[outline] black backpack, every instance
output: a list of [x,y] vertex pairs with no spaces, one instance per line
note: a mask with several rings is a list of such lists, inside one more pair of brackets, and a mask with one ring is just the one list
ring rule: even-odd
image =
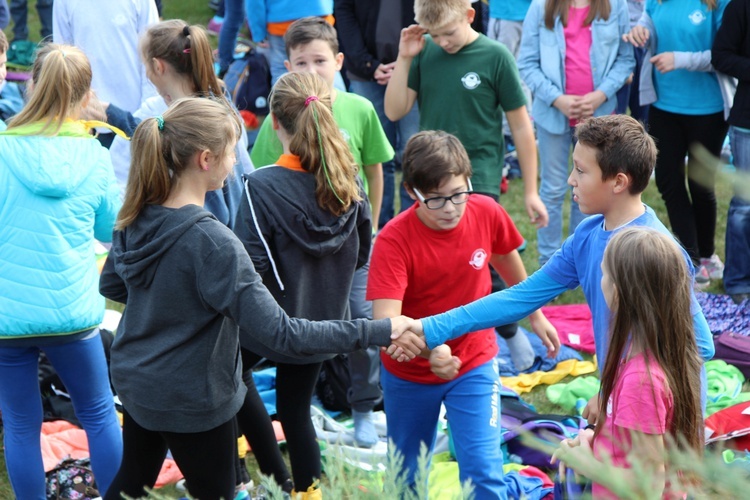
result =
[[268,115],[269,111],[268,99],[271,89],[271,81],[270,68],[266,57],[258,52],[254,47],[239,42],[238,46],[246,47],[244,55],[231,64],[225,76],[224,81],[238,110],[246,110],[260,116]]

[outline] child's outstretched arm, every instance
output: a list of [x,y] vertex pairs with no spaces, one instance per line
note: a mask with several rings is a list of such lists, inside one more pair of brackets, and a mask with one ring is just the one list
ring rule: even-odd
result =
[[538,175],[538,161],[534,130],[525,106],[507,112],[506,115],[513,139],[515,143],[524,184],[524,193],[525,207],[530,220],[538,228],[546,227],[549,219],[547,210],[538,193],[537,179]]
[[404,117],[412,109],[418,93],[408,87],[408,80],[409,72],[412,61],[422,50],[425,44],[424,35],[427,31],[416,24],[402,29],[400,38],[398,58],[386,88],[384,103],[385,112],[390,120],[397,121]]
[[[520,256],[517,250],[514,250],[506,255],[493,254],[490,260],[490,264],[500,275],[508,286],[513,286],[527,279],[527,274]],[[560,345],[559,337],[555,328],[546,318],[541,310],[537,309],[529,315],[530,323],[535,334],[540,338],[547,349],[548,357],[553,358],[559,353]]]
[[[418,321],[412,320],[404,329],[423,334],[428,347],[433,348],[451,339],[456,338],[466,333],[520,320],[565,291],[567,287],[558,283],[542,270],[533,274],[527,279],[515,286],[492,294],[464,306],[458,307],[444,313],[428,317]],[[398,338],[399,331],[395,331],[393,338]]]

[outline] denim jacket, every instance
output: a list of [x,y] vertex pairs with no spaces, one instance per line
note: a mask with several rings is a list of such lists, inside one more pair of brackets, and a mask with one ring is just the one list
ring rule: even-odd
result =
[[[568,126],[568,118],[551,104],[564,93],[565,85],[565,40],[561,19],[556,18],[553,30],[548,30],[544,24],[544,11],[547,0],[534,0],[525,19],[518,61],[518,65],[521,76],[533,94],[532,114],[537,125],[554,134],[563,134]],[[622,40],[622,36],[630,31],[629,14],[626,0],[611,0],[612,8],[609,18],[605,20],[598,18],[592,22],[592,43],[590,55],[595,90],[601,90],[608,98],[595,112],[595,116],[611,114],[616,106],[616,94],[635,68],[635,62],[632,47]]]

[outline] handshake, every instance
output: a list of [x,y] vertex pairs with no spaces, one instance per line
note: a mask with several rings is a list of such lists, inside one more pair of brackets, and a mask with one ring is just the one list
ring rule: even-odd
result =
[[392,329],[391,338],[391,346],[381,347],[391,358],[400,362],[409,361],[420,355],[429,356],[429,350],[426,344],[421,320],[417,320],[401,315],[391,318]]

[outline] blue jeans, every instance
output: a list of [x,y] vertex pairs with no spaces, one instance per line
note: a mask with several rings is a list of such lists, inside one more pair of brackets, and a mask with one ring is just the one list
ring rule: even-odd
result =
[[[750,293],[750,199],[743,199],[736,192],[729,205],[726,232],[726,257],[723,281],[726,292],[730,294],[739,294]],[[735,166],[738,172],[750,174],[750,133],[731,126],[730,131],[730,137]]]
[[[284,74],[288,72],[283,62],[287,59],[284,37],[275,35],[268,35],[269,49],[267,53],[272,81],[272,86]],[[337,72],[334,81],[334,88],[340,91],[347,91],[346,86],[340,73],[341,72]]]
[[495,360],[491,360],[453,380],[440,384],[423,384],[407,381],[396,376],[383,369],[381,375],[381,381],[384,391],[388,438],[393,440],[397,450],[404,456],[403,468],[408,486],[414,484],[421,443],[425,443],[431,452],[434,446],[441,403],[445,404],[450,425],[462,484],[470,479],[474,487],[474,494],[477,499],[504,499],[509,497],[503,473],[503,459],[500,443],[501,437],[499,395],[500,381]]
[[237,36],[245,18],[244,0],[226,0],[224,11],[224,21],[219,36],[218,42],[219,64],[220,72],[223,74],[234,60],[234,50]]
[[[557,249],[561,248],[563,231],[563,204],[566,193],[570,190],[567,181],[569,174],[569,159],[571,147],[574,143],[572,127],[562,134],[553,134],[548,132],[541,127],[537,125],[537,133],[541,172],[540,198],[546,206],[549,217],[548,227],[537,229],[539,261],[542,265],[548,261]],[[570,221],[568,234],[572,234],[577,226],[585,217],[571,197]]]
[[646,50],[643,48],[633,47],[636,65],[634,70],[632,83],[624,85],[617,93],[617,105],[616,112],[623,115],[630,107],[631,115],[634,119],[641,121],[644,125],[648,123],[648,119],[649,105],[641,106],[639,99],[639,87],[640,73]]
[[90,448],[92,465],[101,493],[106,492],[119,468],[123,451],[121,430],[115,411],[112,392],[109,385],[108,370],[100,337],[97,333],[94,337],[46,347],[42,342],[37,347],[3,347],[0,340],[0,407],[3,413],[5,457],[9,477],[15,496],[24,499],[45,499],[45,476],[40,445],[40,440],[43,412],[38,376],[38,358],[40,350],[44,352],[61,378],[71,397],[76,415],[86,432]]
[[[13,21],[13,34],[14,40],[28,40],[29,34],[27,22],[28,18],[28,0],[10,0],[9,10]],[[41,37],[45,38],[52,35],[53,0],[37,0],[36,4],[36,8],[41,24]]]
[[[381,228],[394,216],[395,198],[395,171],[400,169],[403,151],[408,139],[419,131],[419,112],[416,103],[410,112],[400,120],[395,122],[388,119],[384,110],[384,98],[386,87],[375,82],[369,82],[350,80],[350,88],[352,92],[366,98],[371,101],[378,115],[380,122],[387,137],[396,154],[393,160],[383,163],[384,189],[382,205],[379,222]],[[402,184],[400,188],[401,212],[410,207],[414,202],[408,195]]]

